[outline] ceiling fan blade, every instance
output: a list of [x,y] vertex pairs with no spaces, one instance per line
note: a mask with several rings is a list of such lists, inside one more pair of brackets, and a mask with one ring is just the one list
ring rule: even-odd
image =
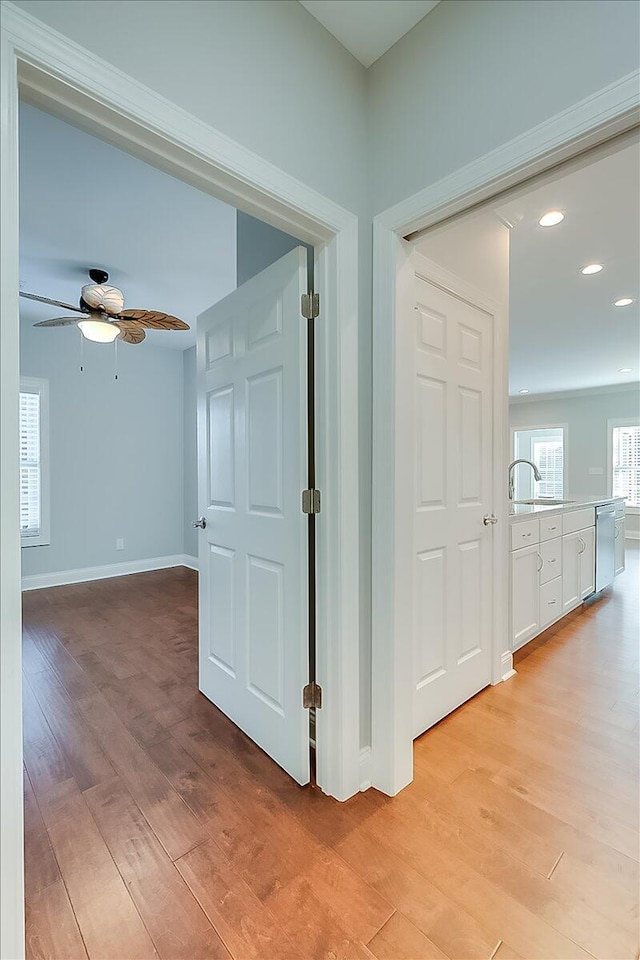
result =
[[125,310],[119,313],[117,317],[134,323],[138,326],[145,327],[150,329],[169,330],[189,330],[189,325],[183,321],[175,317],[158,311],[142,310]]
[[89,315],[83,314],[82,316],[68,317],[61,317],[43,321],[34,324],[35,327],[51,327],[75,324],[83,317],[87,317]]
[[145,331],[142,327],[132,323],[129,321],[115,321],[116,324],[120,329],[119,339],[125,342],[135,344],[142,342],[146,336]]
[[27,293],[21,291],[19,295],[23,298],[56,306],[76,312],[81,313],[85,313],[85,311],[78,307],[61,301]]

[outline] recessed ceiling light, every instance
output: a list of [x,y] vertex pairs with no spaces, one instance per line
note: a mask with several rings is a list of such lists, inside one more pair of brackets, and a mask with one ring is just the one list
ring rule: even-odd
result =
[[614,306],[619,307],[624,307],[629,305],[633,303],[635,299],[627,297],[619,299],[614,302]]
[[564,214],[558,210],[552,210],[547,212],[540,218],[538,222],[540,226],[545,227],[555,226],[564,220]]
[[583,275],[592,275],[601,272],[603,269],[603,265],[598,263],[592,263],[594,264],[589,264],[580,269]]
[[621,373],[628,373],[632,372],[632,368],[620,368],[619,371]]
[[523,394],[528,394],[530,391],[527,389],[522,389],[518,391],[520,392],[518,393]]

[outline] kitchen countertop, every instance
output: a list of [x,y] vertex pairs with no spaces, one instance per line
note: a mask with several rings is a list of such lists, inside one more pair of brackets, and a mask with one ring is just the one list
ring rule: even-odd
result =
[[510,512],[509,517],[510,521],[530,518],[541,514],[548,515],[559,514],[577,509],[589,507],[595,507],[624,500],[623,498],[603,497],[598,498],[588,497],[583,498],[579,498],[563,504],[550,505],[542,504],[524,504],[512,503],[510,506]]

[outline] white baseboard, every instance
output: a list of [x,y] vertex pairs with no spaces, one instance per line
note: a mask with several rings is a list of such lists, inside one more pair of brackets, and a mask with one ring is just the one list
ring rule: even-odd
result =
[[371,787],[371,749],[368,745],[360,750],[359,763],[359,773],[360,791],[363,792]]
[[197,569],[197,558],[182,554],[177,555],[131,561],[29,576],[22,577],[22,592],[63,585],[92,581],[181,566]]
[[517,673],[513,666],[513,653],[510,651],[505,651],[501,656],[501,668],[502,672],[501,681],[505,681],[518,674]]

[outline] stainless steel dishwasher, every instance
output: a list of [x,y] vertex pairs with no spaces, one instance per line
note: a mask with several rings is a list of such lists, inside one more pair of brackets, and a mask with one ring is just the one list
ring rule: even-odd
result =
[[602,590],[613,582],[615,573],[615,508],[613,503],[600,505],[596,509],[596,556],[595,560],[596,568],[596,577],[595,588],[596,592]]

